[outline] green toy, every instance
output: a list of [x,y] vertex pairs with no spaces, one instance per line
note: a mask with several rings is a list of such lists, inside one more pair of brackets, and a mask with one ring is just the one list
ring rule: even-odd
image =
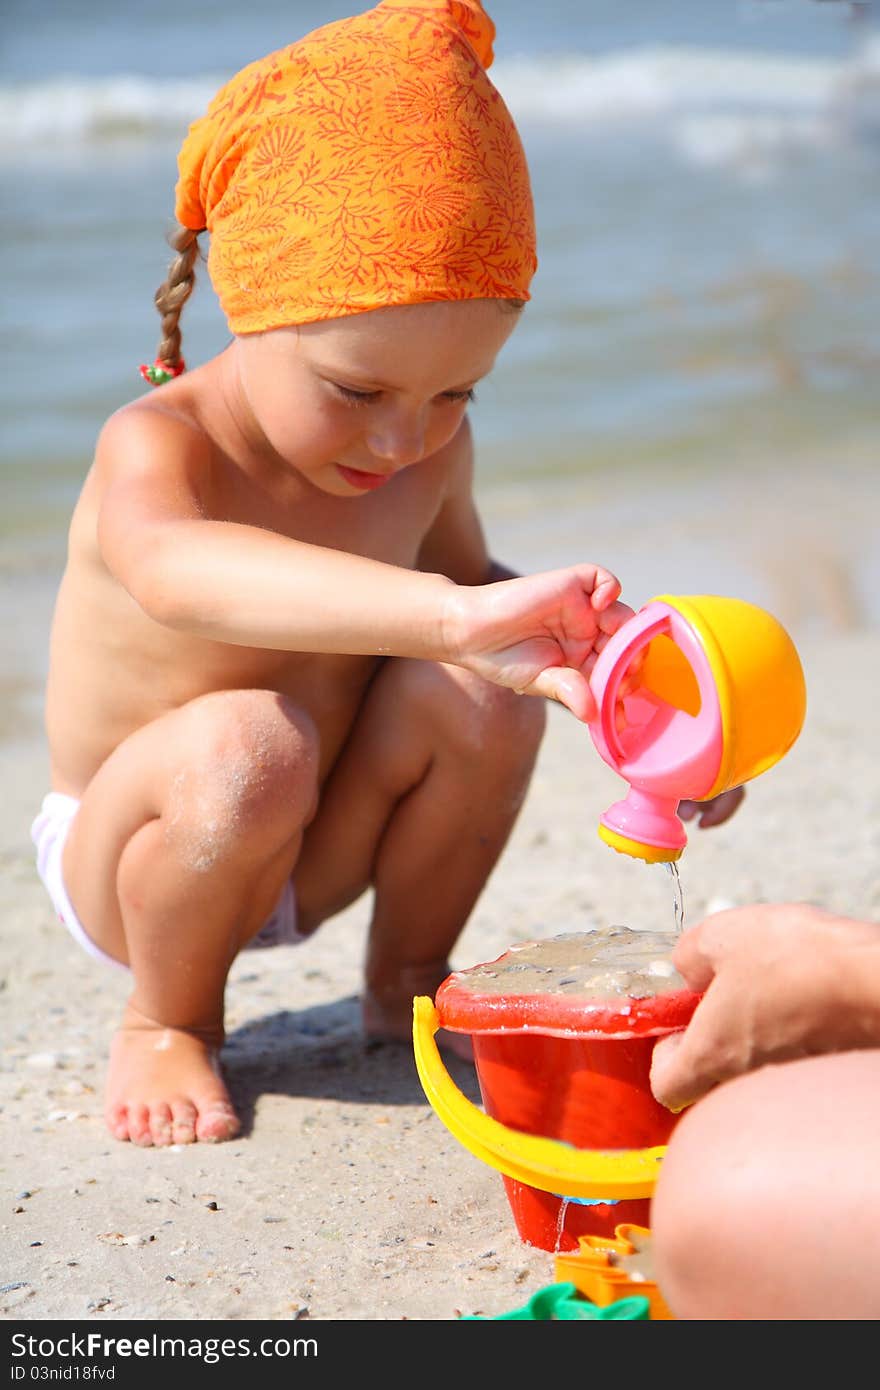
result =
[[560,1282],[538,1290],[522,1308],[498,1315],[490,1319],[477,1315],[465,1317],[460,1320],[569,1320],[592,1319],[625,1320],[649,1320],[650,1306],[647,1297],[629,1296],[603,1306],[596,1305],[581,1296],[575,1284],[570,1282]]

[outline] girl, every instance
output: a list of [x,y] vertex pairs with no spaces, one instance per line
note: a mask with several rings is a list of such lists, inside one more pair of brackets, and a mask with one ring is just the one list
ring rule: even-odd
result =
[[[587,676],[600,646],[628,615],[613,575],[589,563],[523,579],[490,558],[472,494],[472,448],[466,407],[515,326],[535,269],[534,221],[526,161],[512,120],[487,75],[494,28],[477,0],[387,0],[366,14],[325,27],[235,75],[191,129],[179,155],[177,257],[157,297],[163,332],[158,361],[143,373],[162,389],[125,406],[107,421],[71,522],[68,560],[54,615],[46,712],[53,785],[33,828],[41,873],[60,917],[86,950],[131,972],[132,994],[111,1047],[105,1114],[113,1136],[142,1145],[228,1140],[240,1125],[218,1066],[228,969],[244,946],[299,939],[368,890],[374,892],[362,1012],[367,1035],[410,1038],[413,995],[432,994],[449,970],[449,955],[507,840],[526,790],[544,727],[542,696],[561,701],[582,721],[594,713]],[[210,233],[209,273],[234,337],[215,359],[184,375],[179,323],[203,229]]]

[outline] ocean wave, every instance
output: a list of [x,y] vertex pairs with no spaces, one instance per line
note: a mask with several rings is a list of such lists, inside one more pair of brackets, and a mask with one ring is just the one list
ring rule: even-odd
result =
[[100,78],[55,78],[40,82],[0,85],[0,113],[7,154],[20,147],[56,149],[60,145],[91,145],[114,140],[147,141],[158,136],[178,136],[199,116],[224,80],[207,78],[169,80],[123,75]]
[[[857,139],[875,139],[880,131],[880,43],[874,36],[850,59],[812,59],[733,50],[653,46],[597,56],[509,58],[494,65],[492,77],[519,122],[582,129],[646,122],[668,134],[695,162],[732,159],[742,149],[756,146],[774,151],[791,144],[817,146],[846,134]],[[126,75],[90,79],[68,78],[0,86],[0,111],[6,156],[34,150],[180,138],[192,120],[199,116],[225,78],[221,75],[172,80]]]

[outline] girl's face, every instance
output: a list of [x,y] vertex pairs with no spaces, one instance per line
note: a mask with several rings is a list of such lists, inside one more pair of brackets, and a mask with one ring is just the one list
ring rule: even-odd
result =
[[517,320],[517,313],[494,299],[388,307],[349,317],[237,338],[234,347],[238,387],[256,439],[323,492],[350,497],[377,489],[400,470],[433,455],[455,435],[477,383],[488,374]]

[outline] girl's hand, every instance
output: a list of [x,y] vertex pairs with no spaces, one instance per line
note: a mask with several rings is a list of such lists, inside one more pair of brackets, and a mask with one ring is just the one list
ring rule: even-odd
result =
[[652,1053],[651,1088],[658,1102],[677,1112],[720,1083],[763,1065],[829,1052],[880,1046],[880,924],[839,917],[809,905],[797,903],[736,908],[713,915],[681,934],[671,959],[690,988],[705,993],[685,1030],[659,1040]]
[[634,612],[618,600],[620,583],[608,570],[586,564],[471,588],[457,588],[451,595],[447,619],[454,662],[493,682],[524,694],[539,695],[563,703],[580,721],[589,722],[597,712],[588,679],[598,655],[609,638]]

